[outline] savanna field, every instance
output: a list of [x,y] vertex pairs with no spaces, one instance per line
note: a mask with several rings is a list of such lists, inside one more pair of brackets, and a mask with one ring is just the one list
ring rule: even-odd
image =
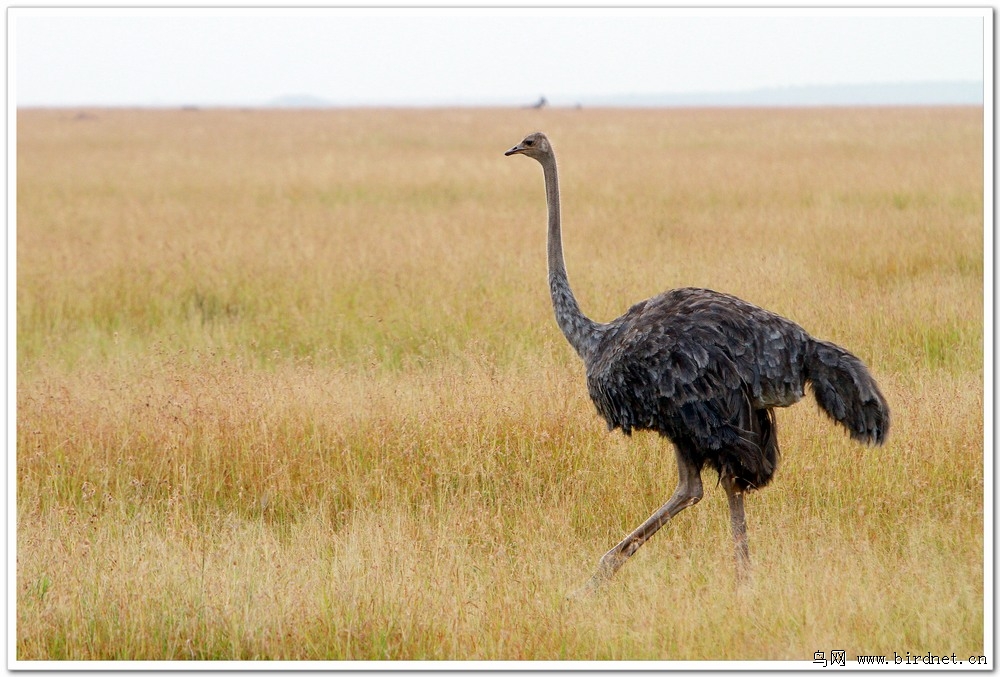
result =
[[[93,110],[20,110],[17,117],[16,330],[16,658],[20,659],[539,660],[812,660],[814,653],[984,655],[984,261],[982,108],[960,108],[716,110]],[[754,583],[737,592],[725,492],[706,468],[704,499],[658,532],[597,596],[571,602],[564,598],[591,575],[599,557],[670,497],[678,478],[672,450],[652,433],[609,433],[588,398],[582,364],[555,326],[546,281],[544,189],[538,164],[503,152],[535,129],[547,132],[559,154],[568,275],[584,312],[602,322],[668,287],[702,286],[728,292],[792,318],[815,336],[841,344],[866,361],[893,409],[889,441],[881,449],[858,446],[820,412],[811,396],[777,415],[783,457],[772,485],[746,499]]]

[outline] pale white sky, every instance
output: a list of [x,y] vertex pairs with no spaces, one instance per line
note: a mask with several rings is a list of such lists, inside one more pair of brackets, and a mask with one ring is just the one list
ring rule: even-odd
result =
[[553,103],[571,103],[583,96],[744,90],[782,86],[984,79],[984,30],[991,30],[990,10],[734,9],[724,10],[450,9],[334,10],[160,9],[28,9],[8,9],[10,48],[8,84],[18,106],[133,105],[256,105],[287,94],[307,94],[345,105],[503,104],[531,102],[543,94]]

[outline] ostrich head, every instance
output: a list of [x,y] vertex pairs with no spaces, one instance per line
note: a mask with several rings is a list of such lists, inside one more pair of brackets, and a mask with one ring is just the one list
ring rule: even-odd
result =
[[543,157],[551,154],[551,144],[543,132],[535,132],[527,136],[519,143],[505,152],[505,156],[509,156],[515,154],[523,154],[540,161]]

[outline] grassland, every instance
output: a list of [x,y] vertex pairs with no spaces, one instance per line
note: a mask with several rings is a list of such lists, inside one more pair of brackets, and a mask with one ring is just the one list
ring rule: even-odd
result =
[[[245,111],[19,111],[17,125],[16,657],[21,660],[124,659],[810,660],[814,652],[984,654],[983,130],[981,109],[591,111],[385,110],[319,112]],[[706,472],[706,496],[633,556],[603,595],[569,604],[563,595],[587,578],[600,555],[666,499],[676,482],[673,454],[655,435],[609,435],[587,399],[582,367],[555,327],[545,285],[543,178],[536,164],[501,153],[535,128],[547,131],[560,152],[567,265],[583,310],[603,321],[666,287],[697,285],[727,291],[787,315],[816,335],[849,347],[868,363],[893,407],[893,430],[883,449],[858,447],[823,417],[811,400],[778,413],[784,456],[774,485],[747,500],[755,584],[736,595],[724,494]]]

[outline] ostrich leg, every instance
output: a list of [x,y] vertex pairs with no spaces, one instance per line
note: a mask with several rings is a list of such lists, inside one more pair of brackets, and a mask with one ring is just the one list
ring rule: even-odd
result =
[[597,589],[606,581],[651,537],[664,525],[682,510],[697,503],[703,497],[703,491],[699,469],[691,463],[675,448],[680,482],[669,500],[638,527],[604,555],[600,559],[597,570],[588,582],[576,594],[585,594]]
[[737,586],[749,582],[750,572],[750,561],[744,505],[744,492],[737,487],[731,476],[723,479],[722,483],[727,494],[730,513],[731,525],[734,540]]

